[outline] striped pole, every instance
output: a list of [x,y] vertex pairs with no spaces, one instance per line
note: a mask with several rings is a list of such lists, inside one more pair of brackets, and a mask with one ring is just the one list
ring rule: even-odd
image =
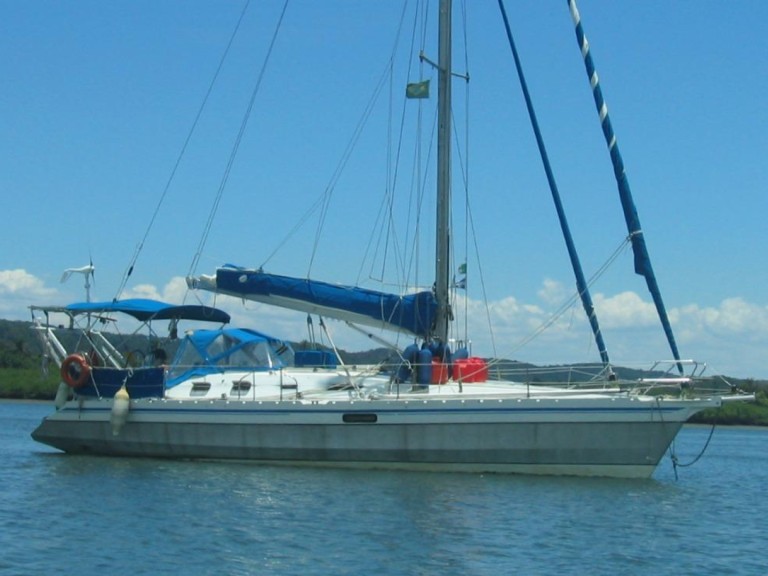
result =
[[[575,28],[577,40],[584,62],[604,136],[610,155],[630,240],[633,248],[635,272],[645,277],[648,288],[651,294],[674,358],[679,361],[680,357],[674,336],[652,266],[625,170],[623,161],[608,113],[608,108],[602,94],[598,76],[592,58],[588,41],[584,33],[579,12],[575,0],[567,0]],[[683,373],[682,365],[678,362],[678,370]]]

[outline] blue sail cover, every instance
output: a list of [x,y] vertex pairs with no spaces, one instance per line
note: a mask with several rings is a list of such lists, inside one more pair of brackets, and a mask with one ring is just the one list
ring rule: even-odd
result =
[[[647,286],[652,297],[674,358],[679,361],[680,356],[672,328],[652,266],[635,204],[631,192],[623,161],[594,65],[575,0],[567,0],[575,27],[576,35],[592,90],[593,99],[599,116],[605,141],[608,147],[618,189],[621,204],[634,255],[634,269],[637,274],[644,276]],[[683,374],[682,364],[678,362],[678,371]]]
[[434,293],[427,291],[401,296],[355,287],[337,285],[319,281],[270,274],[257,270],[227,266],[217,269],[215,288],[217,292],[318,315],[375,327],[412,333],[425,338],[431,333],[437,307]]

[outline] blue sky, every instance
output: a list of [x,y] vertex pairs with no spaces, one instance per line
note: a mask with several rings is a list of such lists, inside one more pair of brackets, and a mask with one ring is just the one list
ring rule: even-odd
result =
[[[1,98],[0,191],[3,201],[3,248],[0,252],[0,318],[27,320],[29,304],[62,303],[84,298],[81,278],[59,283],[63,269],[95,261],[94,299],[111,299],[145,233],[241,11],[243,1],[0,1]],[[768,251],[764,237],[768,198],[768,72],[767,3],[757,0],[691,2],[582,0],[579,5],[653,261],[683,357],[706,361],[715,372],[768,379]],[[405,141],[398,164],[391,160],[404,108],[409,131],[420,103],[402,101],[404,82],[435,76],[426,65],[421,75],[415,58],[407,80],[413,8],[408,4],[391,85],[388,79],[338,180],[333,176],[392,53],[402,8],[401,2],[291,0],[195,274],[210,273],[226,261],[283,274],[307,275],[316,235],[317,215],[285,244],[285,236],[332,183],[333,193],[311,270],[318,279],[382,288],[364,257],[385,192],[411,194],[413,141]],[[464,139],[465,84],[456,79],[454,109],[468,176],[476,241],[457,231],[455,260],[468,262],[467,316],[475,353],[492,354],[483,299],[490,305],[496,354],[538,363],[598,359],[578,306],[568,310],[542,338],[518,346],[572,294],[574,284],[528,121],[495,1],[473,0],[467,9],[470,138]],[[588,277],[600,268],[626,236],[615,187],[565,0],[506,4],[555,174]],[[150,296],[178,302],[185,298],[183,277],[189,272],[283,3],[253,1],[141,252],[123,296]],[[631,255],[626,251],[591,288],[610,352],[617,364],[670,357],[641,278],[631,274]],[[306,335],[304,316],[220,298],[237,323],[298,340]],[[417,282],[431,285],[429,230],[433,211],[425,209]],[[428,154],[434,99],[423,103],[423,160]],[[396,201],[392,216],[396,228],[412,220],[407,202]],[[342,326],[332,325],[337,345],[364,348],[342,334]],[[453,68],[465,72],[463,41],[457,41]],[[400,279],[388,262],[382,279],[389,283]],[[436,58],[433,36],[429,36],[424,51]],[[398,230],[400,245],[411,245],[411,237]],[[459,229],[465,220],[460,207],[453,217]],[[460,184],[454,184],[454,197],[463,198]],[[426,176],[427,203],[432,177]]]

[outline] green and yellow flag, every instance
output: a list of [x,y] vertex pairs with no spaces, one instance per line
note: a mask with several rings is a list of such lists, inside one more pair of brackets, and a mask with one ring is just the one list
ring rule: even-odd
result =
[[407,84],[406,91],[406,98],[413,99],[424,99],[429,98],[429,79],[421,82]]

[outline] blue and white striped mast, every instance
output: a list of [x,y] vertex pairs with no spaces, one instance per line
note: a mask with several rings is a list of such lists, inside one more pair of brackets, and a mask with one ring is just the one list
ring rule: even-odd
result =
[[629,236],[633,248],[635,273],[645,277],[648,288],[651,294],[669,344],[680,373],[683,371],[679,353],[671,326],[651,263],[636,208],[633,199],[622,159],[601,89],[590,51],[589,44],[584,33],[579,12],[575,0],[567,0],[575,27],[576,35],[592,90],[593,96],[612,163]]

